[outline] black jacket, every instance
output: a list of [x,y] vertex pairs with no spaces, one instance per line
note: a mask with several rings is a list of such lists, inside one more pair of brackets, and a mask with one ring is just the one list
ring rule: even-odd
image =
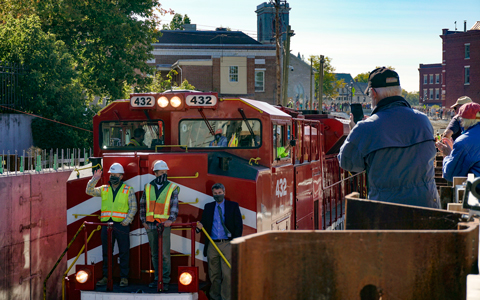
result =
[[[225,203],[225,225],[232,235],[232,239],[242,236],[243,228],[242,218],[239,207],[238,203],[224,199]],[[208,234],[211,235],[212,231],[213,223],[214,213],[216,202],[212,202],[206,204],[202,215],[201,222]],[[204,256],[207,256],[207,249],[210,242],[207,237],[205,240]]]

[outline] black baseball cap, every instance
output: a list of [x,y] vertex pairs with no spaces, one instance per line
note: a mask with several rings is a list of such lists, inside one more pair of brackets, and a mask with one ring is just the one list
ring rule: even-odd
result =
[[398,74],[394,71],[385,67],[381,67],[374,70],[369,74],[368,85],[365,91],[365,94],[369,95],[370,88],[374,88],[394,86],[399,86],[400,84],[399,78]]

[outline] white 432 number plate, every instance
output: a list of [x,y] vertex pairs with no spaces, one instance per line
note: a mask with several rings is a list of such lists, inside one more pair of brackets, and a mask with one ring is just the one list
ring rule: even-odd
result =
[[186,104],[189,106],[215,106],[217,103],[217,97],[213,95],[188,95],[186,98]]
[[132,107],[154,107],[155,103],[155,98],[152,96],[133,96],[130,101]]

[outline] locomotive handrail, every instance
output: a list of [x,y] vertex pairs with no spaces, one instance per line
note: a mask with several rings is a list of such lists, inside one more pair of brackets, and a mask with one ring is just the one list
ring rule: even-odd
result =
[[195,175],[191,176],[170,176],[167,178],[172,179],[191,179],[198,178],[199,176],[199,172],[196,172]]
[[67,246],[66,248],[57,261],[55,265],[49,273],[44,281],[43,286],[43,299],[46,300],[46,285],[48,280],[53,272],[56,268],[67,252],[72,244],[74,242],[78,235],[85,225],[83,223],[79,228],[74,236]]
[[223,259],[229,268],[231,269],[231,265],[230,264],[224,255],[211,238],[209,234],[208,234],[204,228],[203,226],[202,229],[201,229],[206,236],[212,244]]
[[197,197],[196,200],[193,202],[179,202],[179,204],[196,204],[200,201],[199,200]]
[[326,187],[323,187],[324,190],[334,186],[345,181],[354,177],[362,174],[366,172],[367,171],[363,171],[361,172],[360,172],[348,177],[336,182],[335,183],[330,185]]
[[[85,244],[84,244],[78,253],[76,257],[72,263],[67,269],[62,278],[62,300],[65,299],[65,279],[68,273],[75,264],[78,259],[83,252],[85,248]],[[101,230],[101,226],[99,225],[98,224],[97,228],[92,231],[87,239],[86,243],[88,243],[92,237],[95,232]],[[83,223],[81,228],[86,228],[85,223],[84,225]]]
[[100,167],[101,169],[102,167],[100,163],[94,166],[86,167],[78,169],[76,168],[73,170],[77,172],[77,178],[79,178],[80,174],[80,172],[78,171],[92,168]]
[[93,216],[98,217],[99,220],[101,216],[102,215],[94,214],[72,214],[75,218],[76,220],[78,217],[79,216]]
[[157,147],[163,148],[166,147],[185,147],[185,152],[188,152],[188,145],[156,145],[155,147],[155,151],[157,154]]
[[258,160],[261,160],[261,158],[259,157],[255,158],[250,158],[249,163],[249,165],[252,165],[251,161],[252,163],[252,159],[255,163],[256,164],[258,165]]

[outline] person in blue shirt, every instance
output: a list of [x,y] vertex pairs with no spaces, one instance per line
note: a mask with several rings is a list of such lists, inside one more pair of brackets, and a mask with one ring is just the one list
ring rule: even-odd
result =
[[468,103],[461,106],[458,114],[461,119],[461,126],[465,129],[461,136],[456,139],[451,150],[447,144],[439,142],[436,143],[437,148],[445,155],[443,162],[443,177],[449,181],[453,181],[453,177],[467,177],[468,173],[473,173],[476,177],[480,177],[480,104],[476,103]]
[[214,140],[210,142],[209,146],[212,147],[227,147],[228,142],[226,137],[221,134],[223,134],[223,130],[220,128],[215,131],[215,135]]
[[[231,262],[231,246],[230,241],[235,238],[242,236],[243,230],[243,225],[242,218],[238,203],[231,201],[225,199],[225,187],[222,183],[217,183],[212,186],[212,193],[215,201],[206,204],[201,218],[201,222],[197,222],[197,229],[204,227],[207,232],[228,261]],[[231,299],[231,270],[215,248],[211,246],[208,239],[205,240],[204,254],[207,258],[208,262],[208,272],[211,283],[210,294],[210,299],[215,300],[227,300]]]
[[436,208],[440,208],[440,202],[434,178],[434,159],[436,152],[433,127],[425,114],[411,108],[410,104],[401,96],[402,91],[398,74],[392,70],[383,67],[376,69],[370,73],[367,88],[365,93],[371,96],[374,109],[370,117],[355,124],[340,150],[338,157],[340,167],[347,171],[356,172],[366,171],[368,179],[368,199],[402,204]]

